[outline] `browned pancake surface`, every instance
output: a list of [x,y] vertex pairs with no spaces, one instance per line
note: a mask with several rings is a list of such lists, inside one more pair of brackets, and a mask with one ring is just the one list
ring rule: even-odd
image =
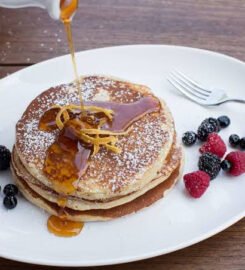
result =
[[[80,195],[89,198],[92,193],[92,199],[109,198],[113,195],[117,196],[124,187],[126,189],[125,194],[131,192],[131,186],[136,181],[141,181],[141,176],[147,171],[149,167],[153,166],[163,148],[166,147],[166,156],[171,147],[174,132],[172,119],[167,108],[162,108],[161,113],[152,113],[147,115],[133,123],[132,128],[129,134],[120,138],[118,144],[122,151],[119,155],[103,149],[96,155],[92,157],[88,168],[85,175],[76,183],[76,191],[83,193]],[[38,130],[38,125],[40,118],[44,112],[51,108],[55,104],[63,105],[73,103],[78,103],[78,95],[74,84],[69,84],[50,89],[44,92],[31,103],[16,126],[16,148],[21,160],[28,171],[32,173],[35,168],[35,176],[44,182],[42,172],[47,149],[54,141],[57,135],[56,131],[52,132],[46,132]],[[94,76],[85,77],[82,91],[84,100],[94,100],[104,95],[108,96],[110,101],[125,103],[131,103],[137,101],[142,97],[152,95],[149,89],[146,87],[104,77]]]
[[[66,214],[68,219],[72,220],[89,221],[102,220],[106,220],[121,217],[138,211],[144,208],[149,206],[160,199],[164,196],[165,192],[172,188],[178,179],[181,173],[182,165],[180,165],[171,175],[167,180],[160,184],[143,195],[130,202],[123,205],[119,206],[109,209],[105,209],[82,211],[74,210],[66,207],[64,210]],[[60,208],[57,204],[48,201],[42,197],[30,188],[23,179],[17,176],[13,169],[13,174],[22,192],[27,199],[38,206],[43,208],[49,212],[49,213],[58,215]]]

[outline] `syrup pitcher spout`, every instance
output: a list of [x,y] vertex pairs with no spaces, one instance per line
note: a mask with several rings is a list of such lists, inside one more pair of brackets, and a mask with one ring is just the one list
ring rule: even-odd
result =
[[[62,1],[58,0],[0,0],[0,7],[13,8],[35,7],[39,7],[47,10],[49,14],[52,18],[56,20],[60,19],[61,15],[61,5]],[[65,1],[68,2],[70,1]]]

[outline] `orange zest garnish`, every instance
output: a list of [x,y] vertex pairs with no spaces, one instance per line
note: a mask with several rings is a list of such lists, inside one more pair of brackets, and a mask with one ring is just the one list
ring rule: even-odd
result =
[[91,125],[79,118],[71,119],[69,112],[72,113],[77,113],[81,112],[81,106],[73,104],[63,106],[57,105],[53,106],[53,108],[59,109],[56,118],[56,125],[61,131],[69,120],[69,125],[73,130],[74,134],[82,141],[88,144],[93,145],[93,150],[92,157],[99,152],[101,146],[104,146],[106,149],[116,153],[120,153],[121,149],[116,146],[118,140],[117,136],[124,135],[128,132],[114,132],[107,130],[101,129],[107,121],[112,121],[113,117],[113,111],[109,109],[104,108],[95,106],[84,106],[84,110],[90,113],[102,113],[105,117],[99,119],[99,122],[96,127]]
[[[63,129],[64,128],[64,124],[70,119],[68,111],[77,111],[81,110],[81,106],[72,104],[70,105],[61,106],[57,105],[53,106],[53,108],[59,108],[60,110],[56,117],[56,123],[59,129]],[[84,110],[87,110],[91,112],[97,112],[104,113],[107,118],[111,121],[113,117],[113,112],[112,110],[99,107],[95,106],[84,106]],[[61,120],[62,116],[64,117],[64,121]]]

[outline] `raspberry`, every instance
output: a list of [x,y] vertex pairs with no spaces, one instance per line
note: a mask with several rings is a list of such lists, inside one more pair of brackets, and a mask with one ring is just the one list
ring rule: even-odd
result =
[[229,171],[230,174],[234,176],[238,176],[244,173],[245,173],[245,153],[240,151],[234,151],[230,153],[225,157],[225,160],[229,161],[231,165],[231,169]]
[[199,159],[199,164],[198,162],[199,170],[206,172],[211,177],[211,181],[212,180],[217,177],[221,168],[221,161],[219,157],[211,153],[204,153]]
[[203,144],[201,148],[198,150],[202,153],[204,153],[208,152],[216,155],[221,158],[223,157],[227,149],[225,144],[221,137],[216,133],[212,133],[208,135],[207,142]]
[[210,176],[206,173],[202,171],[197,171],[185,175],[184,178],[184,180],[185,186],[191,196],[195,198],[198,198],[202,196],[208,187],[210,182]]

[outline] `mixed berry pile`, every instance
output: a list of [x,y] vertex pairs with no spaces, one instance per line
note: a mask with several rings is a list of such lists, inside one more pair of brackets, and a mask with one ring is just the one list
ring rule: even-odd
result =
[[231,121],[228,116],[221,116],[218,118],[208,118],[203,121],[198,128],[196,133],[192,131],[188,131],[183,134],[182,141],[184,145],[189,146],[194,145],[199,140],[202,144],[199,150],[201,154],[198,163],[199,170],[184,175],[184,180],[185,186],[190,195],[195,198],[198,198],[202,196],[209,186],[211,180],[215,179],[218,175],[221,169],[232,176],[238,176],[245,173],[245,152],[240,150],[245,150],[245,137],[240,139],[239,135],[233,134],[229,137],[229,142],[232,147],[240,148],[236,151],[233,151],[226,155],[227,149],[226,144],[218,133],[220,130],[229,126]]
[[[16,197],[18,193],[18,189],[16,185],[12,184],[8,184],[4,187],[3,192],[4,196],[3,203],[6,209],[12,209],[16,207],[17,203],[17,199]],[[1,146],[0,144],[0,169],[1,171],[9,169],[11,157],[11,152],[5,146]],[[0,186],[0,190],[1,192],[1,188]]]

